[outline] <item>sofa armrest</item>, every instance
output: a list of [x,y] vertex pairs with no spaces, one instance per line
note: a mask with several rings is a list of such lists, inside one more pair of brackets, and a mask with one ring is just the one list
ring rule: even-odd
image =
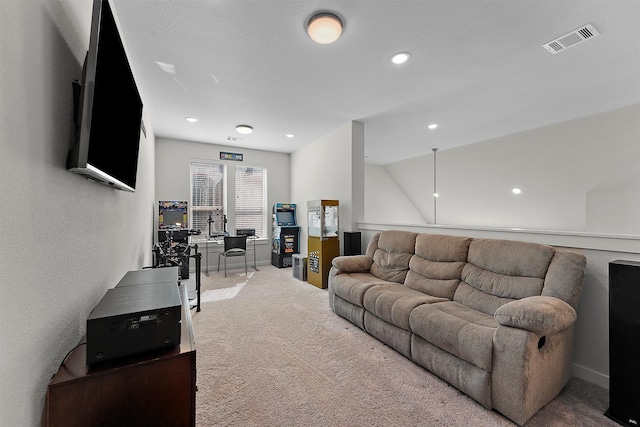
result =
[[542,336],[546,335],[550,335],[565,329],[575,323],[577,316],[576,312],[569,304],[562,300],[554,297],[540,296],[533,296],[510,302],[498,308],[495,313],[495,317],[499,324],[530,331]]
[[363,272],[369,272],[370,268],[373,263],[373,259],[366,255],[354,255],[352,256],[341,256],[333,258],[332,265],[344,273]]

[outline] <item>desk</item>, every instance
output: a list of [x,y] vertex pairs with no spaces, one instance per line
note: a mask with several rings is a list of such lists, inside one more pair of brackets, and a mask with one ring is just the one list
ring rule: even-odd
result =
[[140,425],[195,426],[196,370],[196,350],[189,302],[186,287],[179,286],[182,302],[181,343],[174,348],[148,352],[90,367],[86,365],[86,343],[82,343],[70,352],[48,385],[46,401],[46,426],[111,426]]
[[[217,254],[224,250],[224,239],[222,235],[218,237],[211,237],[204,240],[195,240],[191,243],[196,243],[201,246],[204,242],[205,248],[205,275],[209,278],[209,250],[210,246],[213,249],[212,252]],[[249,236],[247,239],[247,252],[253,252],[253,264],[252,268],[256,271],[260,271],[257,269],[256,256],[256,241],[260,239],[259,237]]]

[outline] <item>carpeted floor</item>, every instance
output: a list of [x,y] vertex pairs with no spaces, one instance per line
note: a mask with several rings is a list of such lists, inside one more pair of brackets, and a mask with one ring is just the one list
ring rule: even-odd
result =
[[[259,266],[260,270],[245,276],[243,269],[232,270],[226,280],[223,274],[212,273],[210,277],[202,276],[202,308],[199,313],[192,309],[197,351],[197,391],[196,417],[198,426],[508,426],[515,425],[496,411],[490,411],[332,312],[329,307],[327,292],[292,277],[291,268],[280,269],[270,266]],[[579,379],[572,379],[563,392],[529,421],[526,426],[618,426],[603,415],[608,405],[608,390]],[[192,274],[187,284],[192,286],[194,279]]]

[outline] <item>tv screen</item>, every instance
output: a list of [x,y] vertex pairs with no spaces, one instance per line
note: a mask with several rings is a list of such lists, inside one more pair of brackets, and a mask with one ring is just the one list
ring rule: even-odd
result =
[[276,220],[278,224],[278,225],[285,226],[291,226],[295,225],[295,221],[293,211],[287,210],[283,211],[279,210],[277,212],[277,216]]
[[116,19],[108,0],[94,0],[89,49],[85,61],[78,103],[77,130],[77,142],[68,155],[67,167],[70,171],[84,175],[98,182],[126,191],[135,192],[142,116],[142,103],[117,24]]

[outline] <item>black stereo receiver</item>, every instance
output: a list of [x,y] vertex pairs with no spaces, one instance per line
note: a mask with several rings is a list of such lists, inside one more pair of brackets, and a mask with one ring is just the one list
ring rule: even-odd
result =
[[87,361],[88,365],[161,348],[174,347],[180,343],[181,320],[181,302],[177,282],[163,282],[162,283],[140,284],[133,286],[123,286],[109,289],[87,318]]

